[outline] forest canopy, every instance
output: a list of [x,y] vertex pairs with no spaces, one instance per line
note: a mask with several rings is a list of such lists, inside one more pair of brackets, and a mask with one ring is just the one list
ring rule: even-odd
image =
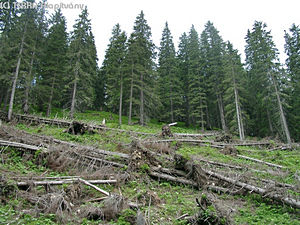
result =
[[[59,9],[48,19],[45,15],[45,10],[42,6],[30,9],[16,9],[12,7],[0,11],[0,109],[8,112],[8,121],[14,112],[30,113],[43,112],[46,116],[50,116],[53,108],[69,110],[69,116],[73,119],[75,111],[96,110],[103,110],[119,114],[119,123],[122,124],[122,116],[128,116],[128,123],[132,124],[132,117],[138,117],[140,125],[146,125],[150,118],[154,118],[166,123],[183,121],[186,126],[193,126],[203,130],[219,129],[239,136],[242,141],[246,136],[277,137],[289,143],[300,140],[300,26],[292,23],[289,30],[285,31],[285,51],[287,58],[284,65],[279,63],[279,52],[274,43],[270,29],[263,21],[253,21],[253,26],[249,28],[245,37],[246,43],[245,49],[246,61],[242,63],[240,54],[229,41],[225,42],[212,21],[208,21],[201,32],[192,24],[188,32],[183,32],[176,47],[167,21],[162,32],[160,46],[154,46],[151,30],[143,10],[138,14],[133,25],[133,33],[127,34],[118,23],[112,29],[111,37],[105,53],[104,61],[100,64],[97,58],[97,52],[87,7],[83,9],[76,21],[71,32],[67,32],[65,17]],[[16,1],[10,0],[11,4]]]

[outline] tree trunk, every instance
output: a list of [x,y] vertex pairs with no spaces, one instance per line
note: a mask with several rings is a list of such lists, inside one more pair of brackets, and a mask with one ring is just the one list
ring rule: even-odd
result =
[[204,116],[203,109],[202,105],[203,105],[202,99],[200,99],[200,107],[201,113],[200,111],[201,125],[201,131],[204,132]]
[[218,94],[217,99],[219,108],[220,116],[221,123],[222,129],[223,131],[227,132],[227,129],[225,121],[224,110],[223,106],[222,97],[219,95]]
[[79,67],[79,59],[77,59],[75,71],[75,76],[73,89],[72,100],[71,104],[70,117],[73,118],[74,116],[75,106],[76,102],[76,98],[77,84],[78,80],[77,82],[78,77]]
[[129,110],[128,125],[131,125],[132,124],[131,120],[132,114],[132,109],[133,93],[133,63],[132,63],[131,78],[130,94]]
[[52,103],[53,96],[54,92],[55,76],[53,76],[51,88],[51,92],[50,93],[48,105],[47,110],[46,116],[49,117],[51,113]]
[[211,130],[212,129],[210,121],[208,108],[207,103],[206,101],[206,108],[205,106],[206,110],[206,113],[207,127],[208,128]]
[[276,82],[276,81],[273,75],[271,75],[273,82],[275,90],[276,95],[279,108],[280,112],[280,116],[283,128],[283,130],[285,134],[287,141],[288,144],[291,145],[291,140],[289,131],[288,127],[284,113],[280,97]]
[[121,73],[120,75],[120,92],[119,107],[119,124],[121,127],[122,123],[122,106],[123,90],[123,77]]
[[237,89],[235,84],[235,80],[234,83],[234,89],[235,101],[236,111],[238,126],[239,134],[241,142],[242,141],[244,140],[244,136],[242,126],[242,118],[240,116],[241,114],[238,100],[238,96]]
[[170,107],[171,113],[170,111],[171,115],[171,121],[173,124],[174,120],[174,116],[173,101],[173,96],[172,85],[171,83],[170,92]]
[[8,100],[8,99],[10,92],[10,88],[7,88],[7,89],[4,99],[3,111],[6,111]]
[[35,47],[34,50],[32,54],[30,65],[30,67],[27,79],[26,80],[25,98],[24,102],[23,111],[26,115],[29,111],[29,96],[30,88],[32,80],[32,75],[33,65],[35,54]]
[[17,66],[16,67],[15,76],[13,82],[11,94],[10,99],[8,115],[8,121],[10,121],[12,116],[13,107],[15,94],[16,86],[18,78],[20,67],[22,56],[25,40],[25,35],[27,31],[27,24],[26,22],[23,34],[21,41],[21,44],[18,56]]
[[143,76],[142,72],[140,78],[141,82],[140,97],[140,123],[143,127],[144,123],[144,99],[143,84]]
[[271,122],[270,114],[268,108],[266,109],[267,113],[268,121],[271,134],[272,136],[274,133],[274,131],[273,126]]

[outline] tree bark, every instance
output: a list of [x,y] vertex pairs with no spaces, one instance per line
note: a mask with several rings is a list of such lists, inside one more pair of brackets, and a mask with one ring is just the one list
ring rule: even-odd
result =
[[32,78],[32,75],[33,65],[35,54],[35,46],[34,48],[34,52],[33,50],[30,64],[30,67],[27,79],[26,80],[25,98],[24,102],[23,111],[26,115],[29,111],[29,95]]
[[22,57],[23,49],[24,49],[25,37],[27,30],[27,22],[26,22],[23,34],[21,41],[21,44],[18,56],[18,59],[16,67],[15,76],[13,82],[11,94],[10,99],[8,115],[8,121],[10,121],[12,116],[13,107],[15,94],[16,86],[18,78],[20,67]]
[[73,118],[74,116],[75,106],[76,102],[76,98],[77,84],[78,80],[77,82],[79,70],[79,59],[77,59],[75,71],[74,85],[73,88],[72,100],[71,104],[70,117]]
[[273,75],[271,75],[273,82],[273,83],[275,90],[276,95],[279,108],[280,112],[280,116],[282,125],[283,126],[283,130],[285,134],[287,141],[288,144],[291,145],[291,139],[288,127],[284,113],[280,97],[279,92],[278,90],[276,81]]
[[174,116],[173,101],[173,94],[172,85],[171,83],[170,92],[170,107],[171,113],[170,111],[171,115],[171,121],[173,124],[174,120]]
[[224,112],[224,108],[222,98],[219,94],[217,97],[217,98],[219,109],[220,114],[220,118],[221,122],[222,130],[226,132],[227,130],[225,119]]
[[201,98],[200,100],[200,107],[201,113],[200,111],[201,125],[201,131],[204,132],[204,119],[203,106],[202,108],[203,102]]
[[54,92],[55,76],[53,76],[51,87],[51,91],[50,93],[48,105],[47,110],[46,116],[49,117],[51,113],[52,103],[53,96]]
[[121,127],[122,123],[122,103],[123,99],[122,101],[123,97],[123,76],[124,75],[120,74],[120,92],[119,107],[119,124]]
[[268,108],[266,109],[267,113],[268,121],[271,134],[272,136],[274,133],[274,131],[270,116],[270,114]]
[[3,111],[6,111],[8,100],[10,93],[10,88],[7,88],[6,95],[5,93],[3,108],[2,107]]
[[132,61],[131,76],[131,82],[130,91],[130,95],[129,110],[128,125],[131,125],[132,124],[131,120],[132,116],[132,110],[133,94],[133,63]]
[[239,104],[238,97],[237,89],[235,84],[235,80],[234,83],[234,89],[235,101],[236,111],[238,126],[239,133],[240,139],[242,142],[244,139],[244,135],[242,125],[242,118],[240,117],[241,115]]
[[143,74],[141,73],[140,79],[141,83],[140,96],[140,123],[143,127],[144,123],[144,99],[143,84]]

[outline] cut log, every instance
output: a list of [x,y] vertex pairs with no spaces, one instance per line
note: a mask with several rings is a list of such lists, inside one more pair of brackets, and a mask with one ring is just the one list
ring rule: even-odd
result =
[[24,143],[13,142],[2,140],[0,140],[0,146],[7,146],[17,148],[28,150],[37,151],[39,150],[43,152],[47,152],[47,150],[46,149],[42,147],[38,147],[33,145],[23,144]]

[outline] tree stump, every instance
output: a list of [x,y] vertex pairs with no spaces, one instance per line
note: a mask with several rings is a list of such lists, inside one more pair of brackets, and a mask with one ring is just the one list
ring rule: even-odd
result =
[[173,134],[172,133],[169,125],[165,125],[162,127],[162,131],[161,136],[164,137],[173,137]]
[[81,135],[85,133],[86,129],[84,124],[77,121],[73,121],[71,125],[68,129],[68,133],[70,134],[77,135],[77,134],[81,134]]

